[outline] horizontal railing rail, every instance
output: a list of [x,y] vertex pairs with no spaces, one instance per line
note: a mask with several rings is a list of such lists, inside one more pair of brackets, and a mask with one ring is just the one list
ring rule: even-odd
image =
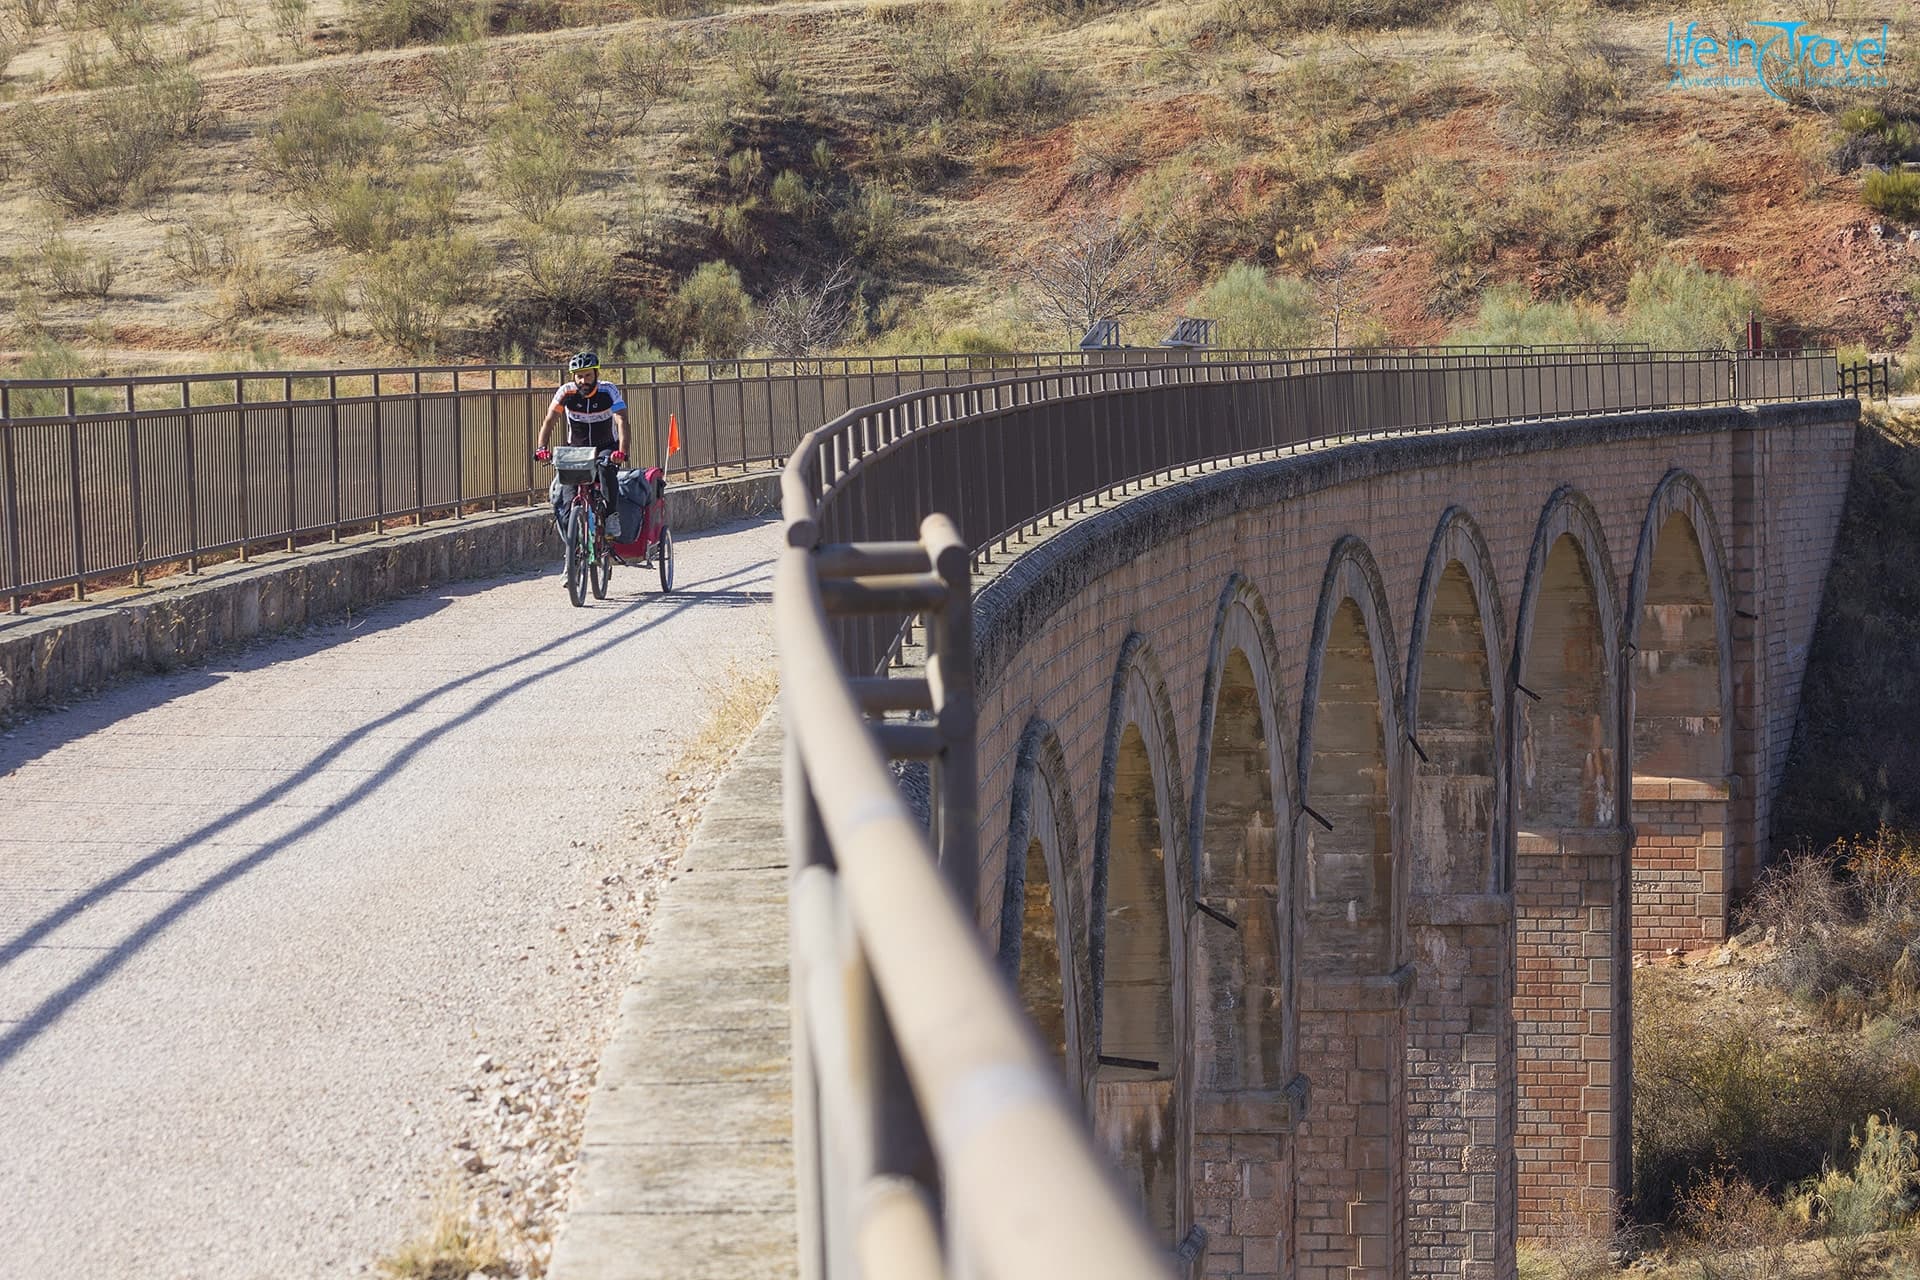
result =
[[[104,581],[144,582],[152,572],[175,566],[194,572],[208,558],[338,537],[353,531],[535,501],[546,479],[530,460],[535,434],[563,370],[558,365],[263,371],[70,380],[0,380],[0,591],[16,614],[33,598]],[[635,462],[655,461],[678,481],[777,467],[807,430],[865,404],[932,389],[1045,374],[1162,364],[1227,366],[1238,353],[1151,348],[999,355],[765,359],[608,365],[627,396]],[[1532,358],[1573,362],[1592,357],[1591,349],[1570,348]],[[1496,348],[1456,350],[1456,359],[1499,359]]]

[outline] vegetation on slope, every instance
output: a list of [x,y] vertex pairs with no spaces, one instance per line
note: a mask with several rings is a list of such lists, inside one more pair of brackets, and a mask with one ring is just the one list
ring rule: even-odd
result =
[[[0,0],[0,287],[10,346],[60,364],[126,363],[143,352],[257,349],[304,361],[557,351],[590,339],[623,355],[1061,345],[1077,336],[1055,297],[1061,254],[1091,243],[1126,265],[1138,286],[1104,295],[1138,341],[1180,312],[1212,311],[1247,342],[1626,339],[1667,343],[1732,342],[1731,324],[1757,308],[1776,338],[1903,347],[1913,330],[1915,263],[1899,221],[1916,215],[1897,166],[1920,142],[1912,64],[1896,57],[1892,87],[1848,98],[1670,90],[1661,57],[1668,19],[1726,25],[1724,5],[1672,13],[1618,0],[960,0],[936,5],[814,0],[759,6],[497,0]],[[1920,35],[1903,11],[1892,45]]]

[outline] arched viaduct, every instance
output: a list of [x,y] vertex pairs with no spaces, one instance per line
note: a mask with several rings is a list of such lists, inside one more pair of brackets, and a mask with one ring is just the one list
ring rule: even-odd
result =
[[1632,954],[1723,937],[1731,898],[1751,883],[1769,848],[1769,802],[1795,722],[1802,669],[1846,486],[1855,420],[1851,403],[1691,410],[1341,444],[1174,481],[1057,525],[984,569],[976,602],[983,929],[1158,1237],[1204,1275],[1356,1280],[1515,1274],[1515,1238],[1608,1218],[1630,1194],[1628,1053]]

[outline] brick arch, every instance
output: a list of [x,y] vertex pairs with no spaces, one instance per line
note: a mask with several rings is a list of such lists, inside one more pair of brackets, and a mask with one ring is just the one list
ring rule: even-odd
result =
[[1401,856],[1399,763],[1402,718],[1399,713],[1393,631],[1381,575],[1366,545],[1349,535],[1334,545],[1323,578],[1306,668],[1297,764],[1302,816],[1296,823],[1295,921],[1300,1071],[1312,1082],[1313,1095],[1295,1140],[1297,1238],[1327,1242],[1315,1258],[1325,1271],[1399,1278],[1406,1274],[1404,1187],[1405,1116],[1402,1065],[1406,1049],[1406,1004],[1411,971],[1404,966],[1404,860]]
[[1203,683],[1189,828],[1195,900],[1216,913],[1190,915],[1194,980],[1195,1145],[1208,1151],[1205,1184],[1197,1188],[1196,1212],[1213,1248],[1224,1256],[1287,1257],[1293,1237],[1293,1167],[1290,1137],[1297,1111],[1295,1003],[1292,987],[1292,823],[1296,808],[1289,791],[1288,736],[1279,647],[1261,594],[1245,576],[1235,571],[1222,587],[1214,617]]
[[1643,522],[1622,623],[1628,646],[1627,716],[1635,845],[1632,868],[1634,946],[1643,952],[1690,946],[1725,936],[1729,893],[1734,891],[1731,828],[1732,653],[1730,592],[1722,546],[1710,503],[1696,478],[1675,468],[1657,486]]
[[1621,670],[1617,599],[1605,538],[1591,504],[1569,486],[1549,497],[1536,526],[1515,629],[1507,744],[1514,828],[1515,1032],[1518,1064],[1515,1144],[1520,1234],[1552,1233],[1576,1213],[1594,1228],[1609,1227],[1630,1180],[1628,1036],[1614,1034],[1628,1019],[1627,861],[1632,838],[1620,800],[1623,778]]
[[1060,1059],[1068,1091],[1086,1103],[1093,1076],[1093,1041],[1086,993],[1091,985],[1091,954],[1084,923],[1089,902],[1064,749],[1052,725],[1037,716],[1029,721],[1018,746],[1012,789],[999,948],[1000,966],[1041,1030],[1042,1043]]
[[[1123,1178],[1145,1202],[1151,1228],[1170,1248],[1192,1246],[1189,1154],[1191,1074],[1185,960],[1190,868],[1184,865],[1186,812],[1173,712],[1165,681],[1146,636],[1134,631],[1122,645],[1111,686],[1096,819],[1091,927],[1096,1066],[1092,1089],[1095,1132],[1120,1166]],[[1137,1068],[1112,1060],[1151,1064]]]
[[1507,848],[1504,690],[1504,617],[1491,557],[1480,529],[1466,510],[1453,506],[1443,514],[1428,549],[1409,639],[1404,702],[1408,740],[1409,842],[1408,938],[1417,976],[1410,995],[1405,1062],[1408,1248],[1422,1276],[1512,1276],[1516,1244],[1508,1207],[1513,1199],[1512,902],[1506,881]]

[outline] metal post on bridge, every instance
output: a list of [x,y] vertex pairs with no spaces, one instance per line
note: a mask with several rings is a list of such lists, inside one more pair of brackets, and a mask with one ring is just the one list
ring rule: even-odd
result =
[[20,589],[23,583],[18,485],[14,442],[15,430],[12,424],[10,394],[6,385],[0,385],[0,482],[5,488],[0,494],[5,499],[7,544],[10,593],[10,612],[17,616],[23,612],[24,602]]

